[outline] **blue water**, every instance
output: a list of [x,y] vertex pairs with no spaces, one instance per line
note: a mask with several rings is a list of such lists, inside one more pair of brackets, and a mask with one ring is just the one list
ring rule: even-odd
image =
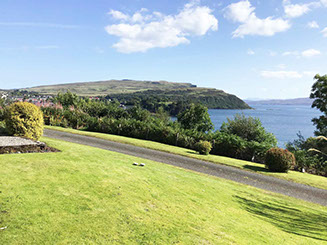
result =
[[235,114],[239,113],[243,113],[247,116],[257,117],[261,120],[262,124],[266,129],[269,132],[273,133],[276,137],[278,141],[278,145],[283,148],[287,142],[292,141],[297,138],[297,133],[300,131],[305,138],[313,136],[315,128],[311,121],[311,118],[318,117],[322,114],[317,110],[312,108],[308,105],[249,105],[255,110],[215,110],[211,109],[209,112],[211,119],[215,126],[215,129],[219,129],[222,123],[227,121],[227,118],[233,118]]

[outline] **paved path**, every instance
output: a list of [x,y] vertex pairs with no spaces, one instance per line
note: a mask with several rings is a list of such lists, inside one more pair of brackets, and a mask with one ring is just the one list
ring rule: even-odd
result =
[[52,130],[45,129],[44,136],[48,137],[95,147],[147,159],[172,165],[186,169],[211,175],[227,179],[269,191],[282,194],[293,197],[327,206],[327,190],[317,188],[280,179],[228,166],[208,162],[169,153],[144,148],[126,144],[114,142],[93,137],[85,136]]

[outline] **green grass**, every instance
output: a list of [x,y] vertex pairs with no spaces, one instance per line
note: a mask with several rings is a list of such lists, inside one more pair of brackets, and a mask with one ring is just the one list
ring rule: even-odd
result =
[[77,130],[58,127],[52,127],[46,126],[46,128],[51,129],[83,135],[95,137],[113,141],[117,142],[124,143],[147,148],[157,150],[168,152],[180,155],[198,159],[208,161],[215,163],[227,165],[240,168],[246,170],[253,171],[257,173],[268,175],[279,178],[324,189],[327,189],[327,178],[325,177],[304,173],[294,171],[290,171],[287,173],[278,173],[270,172],[261,164],[226,157],[214,155],[200,155],[196,152],[192,150],[174,146],[164,144],[156,142],[137,139],[114,135],[99,133],[89,132]]
[[[325,244],[327,240],[327,208],[288,197],[271,193],[229,181],[188,171],[164,164],[94,148],[51,139],[43,138],[46,143],[63,151],[58,153],[0,155],[0,227],[8,227],[4,230],[0,230],[0,244],[175,244]],[[144,168],[131,165],[134,161],[147,163]]]

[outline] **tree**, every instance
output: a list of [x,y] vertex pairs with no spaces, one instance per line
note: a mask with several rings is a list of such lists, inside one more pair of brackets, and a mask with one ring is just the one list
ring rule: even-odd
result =
[[130,117],[139,121],[149,121],[151,117],[150,111],[143,109],[138,105],[139,106],[134,106],[128,110]]
[[159,119],[161,119],[159,120],[165,124],[169,124],[168,123],[170,120],[169,114],[166,112],[162,106],[160,106],[156,111],[156,112],[155,116]]
[[77,107],[80,100],[78,96],[77,95],[72,93],[68,90],[67,92],[63,94],[59,92],[58,94],[53,100],[54,103],[60,103],[63,107],[67,109],[68,108],[71,106]]
[[309,149],[309,153],[310,152],[318,153],[321,157],[320,160],[318,164],[316,164],[316,169],[320,175],[321,174],[327,176],[327,137],[322,136],[318,136],[316,139],[318,144],[318,147]]
[[196,105],[192,103],[189,107],[180,113],[179,113],[177,117],[178,121],[182,126],[182,127],[186,129],[190,129],[202,132],[206,132],[212,130],[213,128],[213,124],[211,120],[208,112],[208,108],[200,104],[196,104]]
[[327,136],[327,75],[321,76],[318,74],[313,78],[317,81],[313,84],[310,96],[310,98],[314,99],[313,103],[312,104],[312,108],[316,108],[320,110],[323,114],[318,118],[313,118],[312,121],[316,127],[315,135],[317,136],[322,135]]
[[[316,152],[321,154],[326,157],[327,157],[327,148],[325,145],[325,149],[321,150],[320,149],[310,148],[309,151]],[[318,136],[317,138],[316,136],[316,140],[322,140],[326,142],[327,142],[327,137],[322,136]]]
[[265,142],[274,146],[278,143],[275,137],[272,133],[267,132],[263,126],[262,125],[260,119],[251,117],[247,117],[243,114],[236,114],[234,118],[235,119],[231,119],[227,118],[228,122],[224,122],[221,127],[221,128],[220,132],[229,134],[236,135],[242,138],[247,141],[253,141],[261,143]]

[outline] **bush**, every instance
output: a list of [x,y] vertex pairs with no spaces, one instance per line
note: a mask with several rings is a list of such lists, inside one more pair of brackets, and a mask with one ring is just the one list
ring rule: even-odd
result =
[[277,141],[275,137],[272,133],[267,132],[263,126],[262,127],[261,121],[257,118],[247,117],[243,114],[236,114],[233,120],[227,118],[228,122],[222,124],[220,131],[223,133],[236,135],[247,141],[253,141],[261,143],[266,142],[264,143],[269,144],[273,147],[277,145]]
[[10,135],[25,137],[30,139],[37,140],[42,136],[44,124],[42,111],[36,106],[30,103],[24,102],[16,102],[7,107],[6,111],[5,120],[7,129]]
[[7,135],[8,133],[6,128],[5,123],[4,121],[0,121],[0,136]]
[[196,148],[199,153],[204,155],[208,155],[210,152],[212,148],[212,144],[208,141],[201,141],[203,140],[200,141],[196,144]]
[[227,134],[218,131],[214,133],[213,138],[213,146],[212,153],[216,155],[218,155],[235,158],[242,159],[242,153],[246,148],[246,141],[238,136],[237,135]]
[[277,148],[273,148],[269,150],[268,150],[265,157],[265,162],[266,166],[270,171],[279,172],[288,172],[288,171],[291,167],[295,165],[295,159],[294,154],[285,149]]
[[[319,152],[323,152],[327,151],[327,142],[322,140],[318,140],[312,137],[305,139],[299,132],[298,139],[288,143],[286,146],[288,150],[294,154],[296,159],[296,165],[293,169],[301,171],[304,169],[306,172],[318,175],[327,176],[327,155]],[[313,151],[309,149],[315,149],[319,151]]]
[[3,121],[4,119],[5,112],[3,108],[0,106],[0,121]]
[[177,120],[181,125],[184,129],[188,129],[196,131],[205,132],[210,131],[214,128],[208,112],[208,108],[200,104],[196,104],[196,105],[192,103],[189,107],[177,115]]

